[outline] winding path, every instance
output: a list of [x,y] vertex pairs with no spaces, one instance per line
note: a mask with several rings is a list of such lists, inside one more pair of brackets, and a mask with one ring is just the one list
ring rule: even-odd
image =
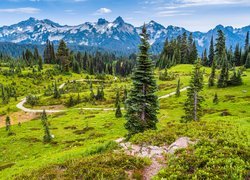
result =
[[[16,105],[17,108],[25,112],[30,113],[42,113],[43,111],[43,109],[32,109],[24,107],[24,105],[27,101],[25,97],[23,100]],[[116,109],[114,108],[78,108],[76,109],[83,110],[90,110],[107,111],[112,111]],[[54,110],[46,109],[44,110],[48,113],[55,113],[64,112],[68,110]],[[159,97],[159,99],[163,99],[167,98],[176,94],[176,92],[172,92],[163,96]],[[69,82],[74,82],[74,81],[78,82],[89,81],[85,79],[82,79],[78,80],[73,80]],[[185,91],[190,87],[188,85],[180,90],[180,92]],[[59,89],[61,89],[67,84],[65,83],[64,83],[59,86]],[[94,80],[97,81],[101,81],[99,80]],[[120,108],[123,109],[125,108]]]

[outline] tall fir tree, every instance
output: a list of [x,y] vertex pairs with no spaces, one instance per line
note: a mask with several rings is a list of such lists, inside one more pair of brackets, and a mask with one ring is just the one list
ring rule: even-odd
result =
[[120,104],[120,93],[118,89],[116,93],[116,98],[115,105],[116,109],[115,114],[116,118],[118,118],[122,117],[122,114]]
[[41,119],[44,130],[43,142],[44,141],[46,143],[48,143],[52,141],[52,137],[49,129],[49,125],[46,112],[44,109],[41,115]]
[[157,117],[158,105],[158,97],[154,94],[157,90],[157,86],[154,77],[153,67],[154,67],[152,60],[149,57],[149,52],[150,46],[148,42],[148,36],[145,24],[140,35],[141,39],[140,52],[138,56],[137,63],[135,70],[132,76],[133,84],[131,89],[129,93],[128,99],[126,100],[127,106],[126,121],[125,127],[128,131],[128,139],[132,135],[138,133],[143,132],[148,129],[156,129],[156,124],[158,121]]
[[176,91],[176,95],[175,93],[176,97],[180,97],[180,79],[179,77],[177,84]]
[[59,45],[56,56],[57,56],[57,63],[61,65],[62,71],[69,72],[70,63],[69,58],[69,49],[68,49],[66,44],[62,39],[59,44]]
[[215,81],[216,71],[216,65],[214,60],[212,63],[211,69],[211,73],[209,77],[208,86],[211,87],[215,85]]
[[9,115],[8,117],[7,115],[5,121],[6,126],[6,130],[9,134],[11,131],[11,123]]
[[245,68],[248,68],[246,69],[250,68],[250,51],[247,56],[245,64]]
[[187,98],[184,105],[185,114],[182,118],[182,122],[199,121],[201,116],[202,116],[202,103],[204,100],[204,99],[200,94],[203,88],[203,73],[201,69],[201,62],[199,61],[197,61],[195,65],[193,70],[189,87],[187,91]]
[[54,87],[54,91],[53,96],[55,99],[59,99],[61,96],[60,92],[57,86],[57,82],[55,80]]
[[208,58],[209,60],[208,65],[211,66],[212,66],[212,64],[214,61],[214,55],[215,57],[214,52],[214,44],[213,37],[212,35],[210,43],[209,52]]
[[227,87],[228,80],[229,76],[229,71],[227,58],[225,50],[224,50],[222,58],[221,57],[222,62],[222,66],[219,77],[217,84],[217,87],[222,88]]
[[40,55],[38,58],[38,69],[40,72],[43,68],[43,64],[42,57]]
[[223,31],[222,30],[218,30],[217,33],[216,46],[215,44],[216,49],[215,50],[216,59],[217,63],[216,61],[217,66],[221,67],[222,63],[223,65],[224,52],[226,51],[225,36]]

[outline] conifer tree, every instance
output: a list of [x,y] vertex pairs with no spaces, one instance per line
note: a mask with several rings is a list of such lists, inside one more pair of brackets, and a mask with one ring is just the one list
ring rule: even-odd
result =
[[156,129],[156,124],[158,121],[156,114],[158,109],[158,98],[155,94],[157,87],[155,79],[154,80],[153,65],[152,60],[150,60],[148,52],[150,48],[148,41],[148,36],[145,24],[142,29],[141,38],[140,52],[137,60],[137,64],[134,72],[132,77],[133,83],[132,87],[129,93],[128,99],[126,100],[127,106],[126,121],[125,128],[129,131],[128,138],[132,135],[141,132],[143,132],[148,129]]
[[43,64],[41,56],[39,56],[38,59],[38,69],[40,72],[43,68]]
[[39,56],[40,57],[38,50],[38,48],[36,46],[34,49],[34,59],[37,63],[38,61]]
[[117,90],[116,95],[116,99],[115,104],[116,110],[115,114],[116,118],[118,118],[122,117],[122,114],[120,104],[120,95],[119,90]]
[[8,134],[11,132],[11,123],[10,118],[8,115],[5,120],[6,128],[6,132],[7,130]]
[[180,77],[178,80],[176,91],[176,97],[179,97],[180,95]]
[[213,35],[211,38],[209,50],[209,54],[208,59],[209,57],[209,61],[208,65],[211,66],[212,66],[212,64],[214,61],[214,48]]
[[250,52],[249,52],[246,59],[245,68],[248,68],[246,69],[250,68]]
[[58,89],[56,81],[55,80],[54,87],[54,95],[53,95],[55,99],[59,99],[61,96],[59,89]]
[[70,63],[69,58],[69,49],[68,49],[66,44],[62,39],[59,44],[59,46],[57,52],[57,56],[56,54],[58,63],[59,64],[62,66],[62,70],[66,72],[69,72],[69,67]]
[[201,62],[199,61],[198,60],[194,66],[193,72],[191,78],[190,84],[187,93],[187,98],[185,104],[184,103],[185,116],[182,117],[182,122],[199,121],[201,116],[202,116],[202,107],[201,105],[204,100],[204,99],[200,94],[203,88],[203,73],[201,69]]
[[51,142],[52,138],[51,133],[50,135],[49,124],[47,119],[47,115],[44,109],[43,112],[41,116],[41,119],[44,130],[44,134],[43,139],[44,143],[48,143]]
[[249,32],[248,30],[245,41],[245,45],[244,50],[247,51],[249,50]]
[[218,96],[216,92],[213,99],[213,103],[215,104],[218,104],[219,102]]
[[202,55],[202,64],[205,66],[209,66],[209,62],[207,56],[207,50],[206,47]]
[[215,61],[212,62],[211,71],[211,75],[210,73],[209,79],[208,86],[211,87],[215,85],[215,80],[216,66]]
[[224,50],[222,58],[222,67],[220,73],[219,79],[217,83],[217,87],[222,88],[227,87],[228,80],[229,76],[228,78],[229,74],[228,63],[225,50]]
[[220,67],[223,63],[224,60],[223,59],[225,55],[224,52],[225,54],[226,49],[225,40],[225,36],[222,30],[218,30],[218,32],[217,30],[218,36],[216,40],[216,43],[215,48],[216,46],[215,53],[217,62],[217,66],[219,66]]

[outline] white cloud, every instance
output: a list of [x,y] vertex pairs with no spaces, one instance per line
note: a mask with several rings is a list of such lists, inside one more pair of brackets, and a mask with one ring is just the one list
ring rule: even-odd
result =
[[184,12],[182,11],[173,10],[169,11],[161,11],[157,12],[155,16],[158,17],[167,17],[178,16],[182,16],[191,15],[191,11]]
[[96,15],[107,14],[111,13],[113,11],[111,9],[105,8],[102,8],[98,9],[95,13]]
[[192,7],[205,6],[222,5],[249,5],[250,3],[250,1],[248,0],[175,0],[177,1],[173,1],[170,3],[165,3],[165,5],[160,7],[159,5],[159,9],[170,9],[187,8]]
[[0,13],[17,13],[32,14],[39,13],[40,11],[40,9],[29,7],[25,7],[23,8],[16,8],[4,9],[0,9]]

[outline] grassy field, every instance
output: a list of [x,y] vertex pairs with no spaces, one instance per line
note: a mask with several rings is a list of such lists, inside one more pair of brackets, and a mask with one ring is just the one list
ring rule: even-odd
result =
[[[126,79],[116,79],[111,76],[106,76],[104,82],[93,82],[93,87],[95,94],[98,86],[104,85],[105,100],[93,103],[87,100],[90,94],[88,82],[67,83],[63,88],[64,92],[60,100],[55,100],[50,96],[45,96],[44,91],[56,78],[59,85],[70,80],[87,79],[87,74],[72,74],[66,75],[56,74],[48,78],[46,71],[54,68],[48,65],[43,71],[39,80],[29,77],[32,70],[28,69],[24,71],[24,77],[7,77],[0,75],[1,83],[7,85],[14,82],[19,94],[17,100],[11,99],[8,105],[0,104],[0,121],[4,122],[5,113],[11,116],[20,111],[14,106],[29,93],[39,95],[39,104],[32,108],[38,109],[42,106],[64,104],[70,95],[77,96],[78,92],[84,101],[64,112],[48,115],[51,132],[54,136],[53,142],[49,144],[42,143],[43,130],[39,114],[30,121],[10,127],[16,135],[8,136],[4,127],[0,128],[0,179],[36,179],[40,177],[44,179],[71,179],[84,177],[88,179],[127,179],[126,171],[134,170],[134,178],[141,179],[141,169],[150,163],[147,159],[142,159],[114,153],[113,149],[120,149],[114,141],[127,133],[124,128],[125,118],[115,118],[114,111],[84,111],[75,108],[86,107],[114,107],[115,96],[117,87],[122,90],[125,86],[129,89],[131,82]],[[203,105],[204,109],[204,115],[201,121],[185,124],[179,122],[184,112],[182,107],[186,97],[186,92],[182,92],[179,98],[174,96],[160,100],[158,131],[150,131],[134,136],[131,141],[138,144],[144,143],[158,145],[169,144],[175,141],[178,137],[187,136],[199,142],[185,150],[178,151],[175,156],[166,156],[168,166],[159,172],[155,179],[165,178],[170,179],[245,179],[250,170],[249,162],[250,156],[250,70],[244,72],[243,85],[221,89],[215,88],[209,88],[205,85],[202,93],[206,100]],[[176,79],[169,81],[162,81],[158,80],[159,71],[156,71],[157,82],[159,86],[158,97],[175,91],[178,77],[180,77],[182,87],[188,86],[192,65],[179,65],[170,69],[169,73],[176,74]],[[204,68],[205,73],[204,80],[206,84],[210,71],[210,68]],[[219,98],[219,103],[215,105],[212,101],[216,92]],[[93,76],[88,77],[92,79],[97,79]]]

